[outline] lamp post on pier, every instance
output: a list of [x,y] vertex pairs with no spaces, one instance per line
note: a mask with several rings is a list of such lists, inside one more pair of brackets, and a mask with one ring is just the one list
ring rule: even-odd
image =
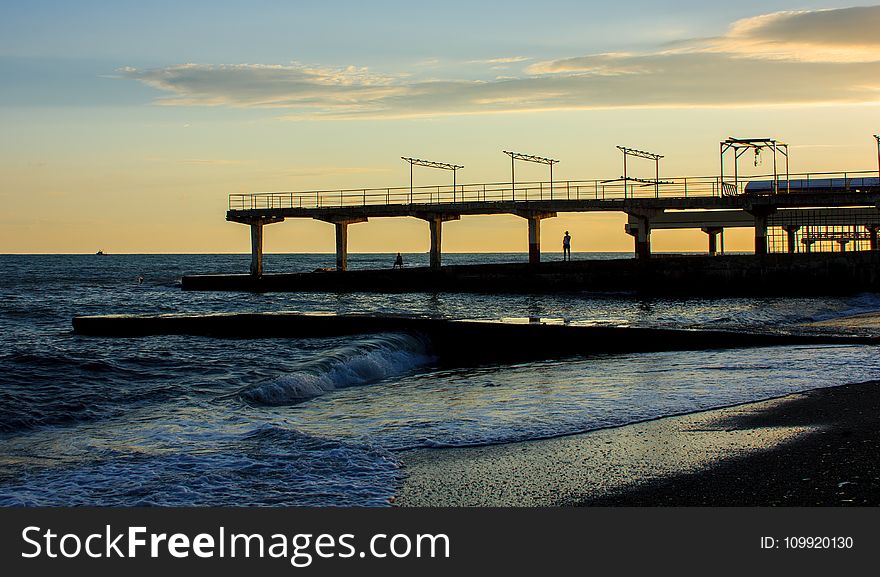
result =
[[549,165],[550,173],[550,194],[552,200],[553,188],[553,165],[559,162],[559,160],[521,153],[508,151],[503,151],[503,153],[509,155],[511,159],[511,174],[512,196],[512,200],[515,200],[515,160],[520,160]]
[[409,163],[410,167],[410,196],[409,201],[412,205],[413,197],[413,166],[420,166],[453,171],[453,202],[456,202],[456,173],[458,169],[464,168],[465,166],[446,163],[431,161],[408,157],[400,157]]

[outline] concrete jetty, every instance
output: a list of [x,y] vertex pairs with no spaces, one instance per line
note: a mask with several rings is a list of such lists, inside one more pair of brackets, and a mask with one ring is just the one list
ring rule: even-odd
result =
[[273,312],[269,313],[237,313],[198,315],[119,315],[74,317],[73,323],[74,332],[81,335],[113,337],[137,337],[153,335],[176,334],[231,338],[289,338],[324,337],[397,332],[409,333],[425,338],[429,347],[443,364],[479,364],[487,362],[513,362],[522,360],[559,358],[576,355],[684,350],[698,350],[787,345],[856,344],[880,344],[880,339],[874,337],[819,335],[804,335],[704,330],[691,330],[573,325],[534,319],[522,322],[469,321],[401,316],[330,315]]
[[194,275],[182,277],[182,289],[187,290],[278,292],[459,292],[524,293],[592,291],[599,292],[629,292],[644,295],[833,295],[880,291],[880,251],[853,252],[747,255],[703,256],[662,256],[644,260],[624,259],[563,262],[545,262],[535,265],[525,263],[453,266],[374,270],[252,275]]

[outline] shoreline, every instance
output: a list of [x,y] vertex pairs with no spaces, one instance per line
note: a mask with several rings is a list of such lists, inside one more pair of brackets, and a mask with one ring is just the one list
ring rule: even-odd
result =
[[673,416],[567,436],[479,447],[410,450],[400,453],[406,475],[394,503],[399,506],[751,506],[879,505],[880,495],[880,381],[821,388],[745,404]]

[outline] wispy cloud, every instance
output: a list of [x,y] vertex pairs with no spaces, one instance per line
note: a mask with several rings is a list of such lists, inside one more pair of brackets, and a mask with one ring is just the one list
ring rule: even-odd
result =
[[[772,104],[861,103],[880,101],[880,40],[875,30],[880,29],[880,6],[871,7],[771,13],[734,22],[724,36],[685,40],[647,52],[593,54],[530,64],[522,77],[498,77],[481,80],[444,79],[418,80],[403,74],[378,74],[361,67],[328,68],[310,67],[298,64],[282,65],[249,64],[229,65],[186,64],[157,69],[123,69],[119,73],[168,93],[156,102],[165,105],[259,107],[287,109],[286,118],[305,119],[397,118],[535,111],[632,107],[736,106]],[[527,62],[528,56],[509,56],[476,61],[494,68]]]

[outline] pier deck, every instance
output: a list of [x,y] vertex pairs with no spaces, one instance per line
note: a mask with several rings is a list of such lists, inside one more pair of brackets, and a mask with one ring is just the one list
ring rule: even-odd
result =
[[714,254],[717,236],[725,227],[750,226],[755,228],[755,254],[767,253],[767,230],[769,226],[784,226],[791,236],[798,227],[798,210],[849,211],[850,224],[864,227],[872,250],[877,250],[877,234],[880,227],[880,181],[872,170],[852,173],[818,173],[791,175],[790,179],[769,181],[764,177],[741,178],[732,184],[717,177],[673,179],[653,182],[635,179],[459,185],[434,187],[236,194],[230,195],[226,220],[251,226],[252,254],[251,275],[259,278],[263,273],[263,226],[290,219],[307,218],[332,223],[336,229],[336,267],[339,272],[347,269],[347,229],[349,225],[366,222],[371,218],[412,217],[427,221],[431,235],[430,264],[435,270],[441,267],[442,224],[465,216],[511,214],[527,220],[530,265],[540,264],[540,222],[561,213],[621,211],[630,216],[625,231],[634,238],[636,255],[643,260],[651,256],[650,235],[652,229],[685,227],[703,230],[709,236],[709,252]]

